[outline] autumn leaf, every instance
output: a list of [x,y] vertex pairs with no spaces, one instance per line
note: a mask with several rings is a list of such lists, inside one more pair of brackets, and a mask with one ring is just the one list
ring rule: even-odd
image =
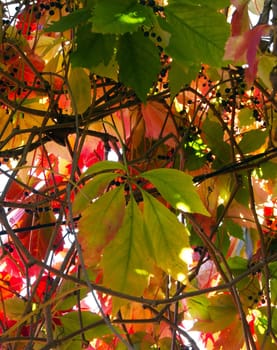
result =
[[175,169],[160,168],[148,171],[140,174],[140,176],[150,181],[157,189],[164,198],[166,200],[175,208],[185,212],[194,213],[198,213],[209,216],[210,215],[204,206],[197,193],[196,189],[193,184],[191,176]]
[[70,88],[69,92],[71,99],[71,104],[72,110],[76,113],[81,114],[85,112],[90,105],[91,101],[91,90],[90,81],[88,75],[83,68],[72,67],[70,71],[68,79],[69,87]]
[[132,195],[127,206],[122,224],[115,237],[104,250],[103,259],[102,263],[104,272],[104,285],[108,286],[113,289],[121,292],[139,296],[142,295],[143,291],[147,284],[148,277],[151,270],[151,258],[149,255],[149,245],[144,231],[142,215]]
[[236,8],[232,16],[231,26],[232,30],[232,36],[235,36],[240,35],[249,30],[249,14],[248,9],[249,1],[247,0],[232,0],[231,2],[235,7]]
[[147,244],[148,252],[154,258],[156,265],[174,277],[174,278],[183,282],[186,281],[187,275],[187,253],[189,256],[188,230],[179,222],[174,214],[156,199],[150,195],[145,191],[143,191],[143,195],[144,203],[143,212],[144,228],[147,234],[147,239],[149,243]]
[[251,84],[256,76],[258,63],[257,54],[258,46],[260,42],[261,36],[266,34],[270,26],[266,25],[259,25],[249,30],[240,35],[231,36],[226,43],[224,59],[227,60],[231,60],[238,64],[248,64],[248,67],[246,71],[246,78],[248,83]]
[[124,186],[119,186],[103,195],[84,209],[81,213],[82,215],[79,221],[79,229],[78,240],[80,243],[82,248],[84,261],[89,266],[93,266],[100,260],[103,248],[115,237],[121,227],[125,213],[125,207]]
[[[168,109],[162,104],[155,101],[151,101],[146,104],[141,106],[141,110],[143,118],[145,122],[145,136],[151,138],[158,140],[164,136],[162,135],[177,135],[176,127],[172,119]],[[164,143],[174,147],[175,142],[171,137],[164,142]]]
[[[50,248],[57,252],[63,250],[63,245],[62,230],[60,226],[55,233],[55,221],[56,221],[54,214],[50,209],[43,209],[37,213],[24,212],[22,217],[17,223],[15,227],[25,229],[24,231],[18,233],[18,237],[22,243],[31,254],[35,257],[39,259],[44,259],[50,243],[51,241],[54,245]],[[52,241],[53,232],[55,236],[53,243]],[[30,228],[35,225],[35,228]]]

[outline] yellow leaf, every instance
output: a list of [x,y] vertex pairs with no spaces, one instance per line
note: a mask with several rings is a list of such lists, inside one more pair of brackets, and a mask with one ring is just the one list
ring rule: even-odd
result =
[[75,113],[80,114],[84,113],[91,104],[91,89],[90,80],[87,74],[83,68],[75,67],[77,68],[71,68],[68,79],[69,86],[70,90],[69,93],[71,97],[71,105],[72,109]]

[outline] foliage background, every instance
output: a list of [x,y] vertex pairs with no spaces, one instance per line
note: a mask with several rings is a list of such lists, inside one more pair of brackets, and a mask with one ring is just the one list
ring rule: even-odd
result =
[[[175,0],[163,1],[141,0],[40,1],[2,1],[0,9],[1,26],[0,73],[0,140],[1,174],[4,183],[0,198],[1,245],[0,266],[0,346],[4,349],[201,349],[275,349],[277,341],[276,287],[276,109],[277,82],[275,28],[277,15],[275,1],[207,1]],[[194,331],[199,331],[197,341],[192,336]],[[254,14],[259,23],[251,23]],[[118,160],[110,161],[111,153]]]

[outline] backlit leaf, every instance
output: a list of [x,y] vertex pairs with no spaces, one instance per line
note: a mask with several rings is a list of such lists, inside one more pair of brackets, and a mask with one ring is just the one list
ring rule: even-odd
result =
[[111,181],[115,179],[118,175],[119,174],[113,173],[104,173],[102,174],[98,174],[82,188],[79,191],[74,199],[73,206],[73,210],[74,214],[76,214],[82,212],[91,202],[94,199],[102,193],[103,193]]
[[270,73],[276,64],[276,59],[274,55],[264,54],[259,58],[258,67],[258,71],[257,73],[259,77],[263,82],[266,86],[266,87],[270,89],[272,88],[272,84],[270,80]]
[[137,30],[141,25],[151,25],[151,17],[153,16],[153,12],[148,7],[139,5],[136,0],[119,0],[115,1],[105,0],[98,0],[93,11],[92,28],[94,32],[103,33],[107,33],[122,34],[128,32],[133,32]]
[[[141,213],[133,197],[131,197],[125,212],[124,220],[116,236],[105,249],[103,258],[104,280],[104,285],[121,292],[140,296],[146,286],[149,273],[149,269],[151,269],[150,259],[146,254],[149,250],[143,227],[143,222]],[[112,218],[115,220],[116,216]]]
[[72,67],[69,74],[68,80],[70,88],[71,104],[72,110],[76,113],[81,114],[85,112],[91,103],[91,87],[90,80],[87,73],[85,72],[83,68],[76,67]]
[[[208,299],[204,297],[197,297],[189,298],[188,301],[189,310],[193,317],[199,320],[197,321],[193,327],[193,330],[202,332],[207,333],[213,333],[224,329],[232,323],[236,319],[237,311],[233,303],[232,296],[225,294],[220,294],[212,297]],[[226,313],[228,313],[228,317],[226,317]],[[207,301],[203,300],[206,299]]]
[[175,215],[161,203],[156,199],[143,190],[144,207],[143,216],[145,227],[150,244],[147,245],[152,249],[149,252],[153,257],[157,265],[166,272],[182,282],[186,280],[187,269],[186,258],[186,254],[190,254],[187,250],[189,246],[188,237],[188,232],[184,225],[180,223]]
[[186,212],[203,214],[208,216],[210,215],[203,204],[197,193],[195,186],[193,185],[192,176],[189,175],[175,169],[161,168],[160,169],[156,169],[145,172],[139,175],[151,182],[157,189],[164,198],[175,208]]
[[90,175],[94,175],[98,173],[115,170],[123,170],[124,172],[125,168],[124,165],[122,163],[113,161],[107,161],[109,160],[105,161],[98,162],[89,167],[82,176],[83,177],[89,176]]
[[[94,313],[87,311],[82,310],[81,312],[76,311],[72,311],[63,315],[58,318],[62,325],[61,329],[63,336],[68,335],[76,332],[76,330],[80,329],[80,317],[82,321],[82,327],[86,329],[87,327],[87,330],[83,332],[88,339],[91,339],[106,336],[112,334],[112,330],[107,326],[102,318],[98,315]],[[83,341],[82,334],[81,332],[73,338],[76,341]]]
[[125,210],[124,186],[120,186],[102,195],[102,196],[97,200],[90,205],[82,212],[82,216],[79,222],[79,230],[78,239],[81,245],[85,262],[89,266],[94,264],[99,261],[103,249],[116,234],[121,227],[123,221]]
[[119,65],[119,77],[121,82],[134,89],[138,96],[142,101],[146,101],[146,96],[155,81],[160,70],[160,60],[158,50],[154,43],[147,38],[145,38],[142,32],[136,32],[132,34],[127,33],[119,39],[119,43],[117,57]]
[[12,320],[15,320],[20,321],[22,318],[24,314],[26,306],[26,302],[21,298],[17,297],[12,297],[14,298],[10,298],[6,299],[4,303],[1,303],[0,310],[0,311],[5,312],[6,317]]
[[231,36],[226,43],[224,59],[227,60],[231,60],[238,64],[243,64],[247,63],[248,67],[246,71],[246,80],[248,83],[252,83],[257,73],[257,51],[259,47],[260,40],[263,35],[265,35],[268,30],[269,26],[267,25],[260,25],[256,26],[240,35]]
[[195,2],[184,0],[170,2],[168,6],[164,7],[167,21],[163,23],[164,29],[172,34],[169,44],[165,51],[181,64],[201,63],[204,62],[216,66],[221,64],[224,51],[224,46],[229,34],[229,28],[223,15],[216,10],[212,10],[207,6],[207,2],[203,3]]

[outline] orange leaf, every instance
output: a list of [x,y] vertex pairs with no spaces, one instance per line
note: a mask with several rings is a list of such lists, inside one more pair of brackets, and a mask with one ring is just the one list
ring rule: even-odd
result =
[[[174,124],[168,109],[164,105],[160,103],[155,101],[151,101],[146,104],[141,106],[141,109],[145,124],[146,129],[145,134],[146,137],[151,138],[158,139],[169,134],[177,135],[176,128]],[[170,146],[174,146],[174,142],[172,138],[169,139],[164,142]]]
[[[45,255],[47,251],[50,241],[51,243],[52,236],[54,229],[54,225],[49,227],[43,227],[43,225],[53,223],[55,222],[55,216],[51,210],[46,210],[46,211],[31,213],[24,213],[21,219],[16,226],[19,228],[26,228],[26,231],[18,233],[18,236],[22,243],[29,251],[33,256],[39,259],[45,259]],[[57,233],[53,243],[53,247],[56,253],[62,249],[63,249],[63,245],[61,227],[60,227]],[[36,226],[40,226],[41,224],[42,228],[32,229],[28,229],[29,227]]]

